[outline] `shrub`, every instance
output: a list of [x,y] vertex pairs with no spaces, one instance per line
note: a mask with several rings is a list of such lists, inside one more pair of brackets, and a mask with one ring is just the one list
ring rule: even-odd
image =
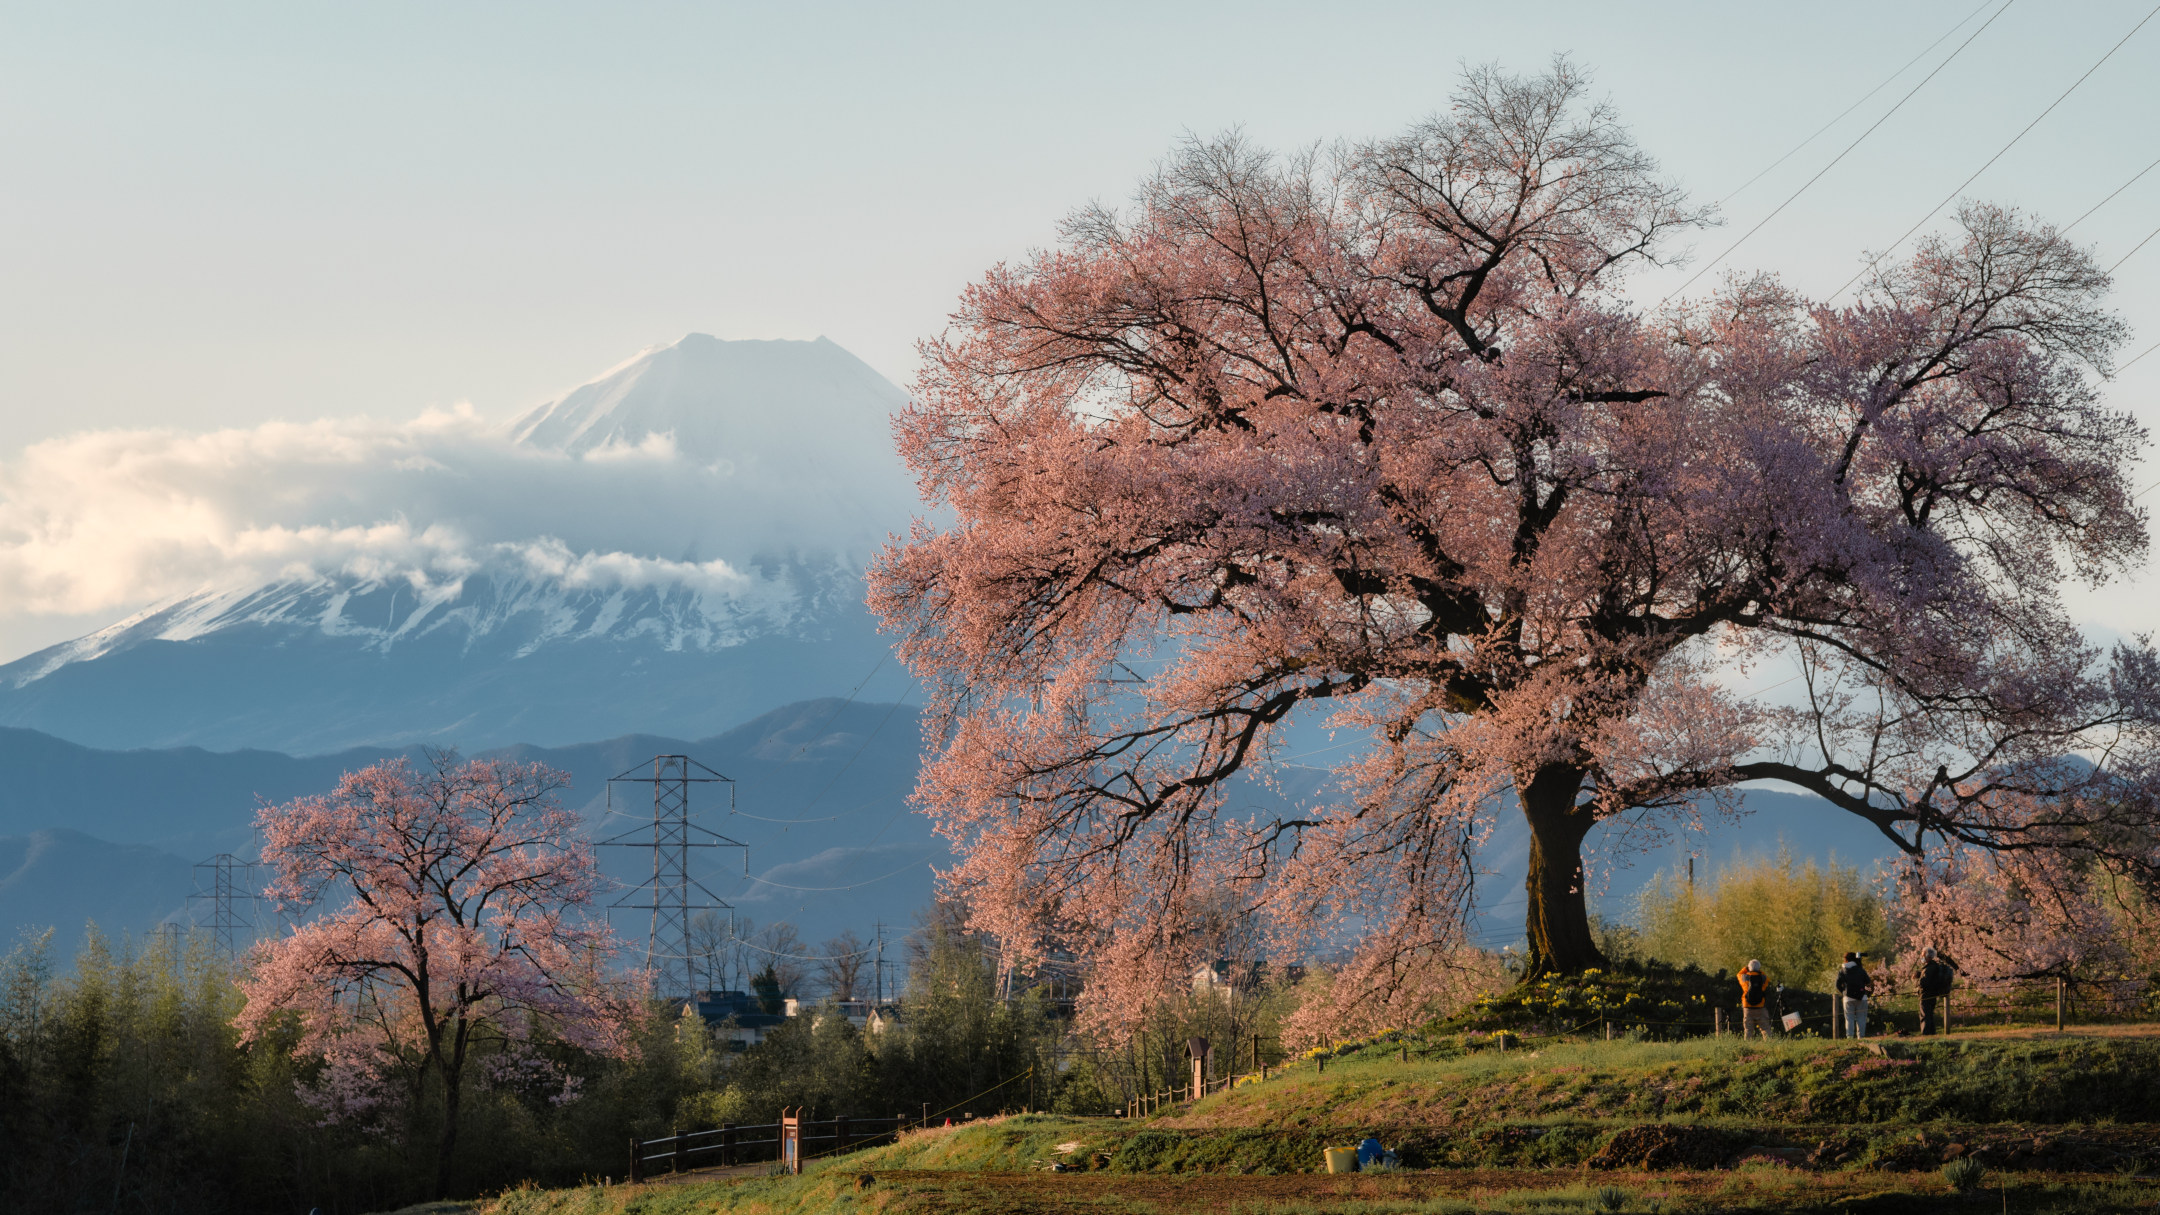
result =
[[1539,1026],[1552,1033],[1602,1032],[1602,1025],[1610,1021],[1620,1032],[1643,1025],[1648,1036],[1663,1038],[1707,1031],[1712,1022],[1712,1004],[1728,1001],[1726,977],[1709,975],[1694,967],[1677,967],[1659,962],[1638,962],[1571,976],[1545,976],[1501,993],[1482,996],[1462,1014],[1427,1031],[1449,1032]]
[[1960,1193],[1971,1192],[1979,1186],[1986,1173],[1985,1165],[1975,1157],[1965,1156],[1945,1164],[1941,1172],[1952,1187]]
[[1749,958],[1760,958],[1772,982],[1796,988],[1828,983],[1845,951],[1856,950],[1878,959],[1892,942],[1883,904],[1856,867],[1799,861],[1783,847],[1775,858],[1757,856],[1738,859],[1720,869],[1701,891],[1674,873],[1661,874],[1645,887],[1638,901],[1639,948],[1649,956],[1705,969],[1736,968]]

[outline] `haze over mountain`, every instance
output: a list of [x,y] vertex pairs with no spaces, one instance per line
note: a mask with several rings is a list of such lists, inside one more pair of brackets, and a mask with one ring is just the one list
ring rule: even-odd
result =
[[[733,807],[718,789],[701,786],[692,796],[698,822],[747,845],[748,854],[713,849],[693,858],[698,880],[757,923],[791,922],[812,945],[846,929],[868,936],[878,921],[904,929],[933,895],[933,869],[950,863],[949,847],[905,801],[919,766],[918,723],[912,706],[824,699],[785,706],[718,736],[692,741],[643,734],[557,748],[516,746],[500,753],[565,770],[573,780],[564,802],[580,811],[593,837],[617,835],[649,816],[649,785],[605,786],[609,776],[647,766],[656,752],[688,754],[736,780]],[[400,753],[421,761],[416,748],[365,748],[308,758],[261,751],[217,753],[193,748],[99,752],[28,730],[0,729],[0,940],[53,927],[63,954],[79,944],[86,920],[114,934],[143,934],[159,924],[205,923],[206,907],[189,899],[196,887],[195,863],[223,850],[250,857],[254,806],[330,789],[342,771]],[[1696,854],[1704,877],[1737,852],[1768,853],[1789,844],[1798,857],[1832,858],[1870,870],[1889,850],[1869,825],[1812,797],[1750,789],[1747,815],[1734,822],[1712,820],[1702,832],[1679,831],[1648,852],[1625,850],[1627,824],[1594,833],[1588,855],[1593,903],[1608,915],[1625,918],[1645,881]],[[1528,841],[1520,817],[1504,809],[1478,860],[1482,875],[1471,940],[1494,949],[1520,940]],[[1232,805],[1261,813],[1313,795],[1326,784],[1322,770],[1287,764],[1272,783],[1240,781]],[[602,849],[603,869],[621,885],[601,900],[609,903],[650,874],[650,855],[633,849]],[[613,921],[626,943],[643,943],[646,913],[621,911]]]
[[[647,351],[504,427],[454,412],[387,427],[361,419],[183,437],[154,431],[80,436],[34,447],[11,477],[1,521],[17,540],[0,554],[0,580],[73,610],[125,592],[187,584],[114,625],[0,666],[0,721],[103,747],[194,745],[317,753],[367,744],[565,742],[645,730],[688,738],[716,732],[783,703],[853,690],[888,652],[862,605],[861,568],[887,534],[904,529],[915,503],[912,483],[889,447],[889,419],[906,395],[831,341],[725,341],[696,334]],[[889,671],[884,696],[898,696],[906,680]]]
[[[915,710],[903,704],[820,699],[784,706],[720,735],[694,740],[640,734],[555,748],[521,745],[490,752],[563,770],[572,779],[562,801],[581,815],[591,836],[604,839],[651,820],[651,786],[606,784],[617,773],[649,771],[655,753],[687,754],[735,780],[733,799],[718,785],[693,789],[694,821],[745,844],[749,852],[707,849],[692,859],[697,880],[759,923],[789,920],[813,943],[845,928],[867,933],[877,920],[907,926],[909,913],[931,900],[932,863],[945,864],[948,850],[904,800],[912,787],[919,741]],[[8,778],[0,803],[0,952],[20,931],[55,928],[63,949],[72,949],[88,919],[110,933],[145,933],[161,922],[186,924],[206,910],[188,903],[197,885],[193,864],[221,851],[253,857],[255,807],[331,789],[341,773],[391,756],[426,762],[418,748],[364,748],[308,758],[261,751],[219,753],[189,748],[113,752],[86,748],[29,730],[0,729],[0,771]],[[627,888],[650,876],[651,854],[633,849],[602,849],[603,870]],[[626,940],[643,941],[647,912],[623,911],[614,920]],[[262,927],[274,931],[276,919],[265,911]]]

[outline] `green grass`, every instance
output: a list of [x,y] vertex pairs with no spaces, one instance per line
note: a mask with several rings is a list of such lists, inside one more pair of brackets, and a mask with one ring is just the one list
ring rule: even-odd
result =
[[1856,1045],[1806,1039],[1744,1043],[1732,1038],[1653,1042],[1577,1042],[1466,1053],[1443,1044],[1405,1065],[1394,1046],[1377,1046],[1328,1063],[1325,1073],[1303,1064],[1277,1083],[1244,1087],[1205,1102],[1193,1116],[1229,1124],[1290,1121],[1301,1126],[1589,1116],[1601,1119],[1735,1118],[1772,1122],[2160,1122],[2160,1041],[2141,1038],[2036,1037],[1892,1042],[1901,1059],[1878,1059]]
[[[2044,1037],[1892,1042],[1893,1059],[1827,1041],[1543,1042],[1504,1052],[1445,1045],[1404,1064],[1395,1045],[1373,1046],[1330,1061],[1324,1074],[1312,1065],[1148,1119],[1026,1115],[909,1135],[899,1143],[812,1163],[806,1176],[510,1192],[481,1206],[486,1215],[932,1215],[1048,1210],[1117,1213],[1281,1211],[1326,1215],[1597,1211],[1600,1186],[1621,1186],[1627,1211],[1964,1211],[1997,1195],[2021,1213],[2151,1210],[2160,1187],[2127,1179],[2160,1163],[2160,1039]],[[1739,1167],[1676,1173],[1585,1170],[1585,1164],[1629,1128],[1666,1123],[1692,1127],[1680,1141],[1709,1146]],[[1325,1146],[1347,1146],[1371,1132],[1401,1154],[1407,1172],[1353,1179],[1315,1177]],[[1945,1155],[1976,1148],[1990,1155],[1977,1195],[1956,1196],[1942,1171]],[[2037,1156],[2009,1157],[2039,1132],[2054,1145]],[[1064,1162],[1082,1177],[1032,1172],[1051,1160]]]
[[1802,1174],[1739,1171],[1712,1184],[1684,1187],[1672,1181],[1631,1178],[1626,1185],[1559,1177],[1497,1192],[1444,1195],[1420,1194],[1406,1184],[1397,1194],[1345,1194],[1239,1201],[1196,1177],[1139,1196],[1061,1193],[1054,1177],[1022,1192],[977,1185],[964,1173],[935,1183],[914,1176],[858,1189],[852,1172],[723,1183],[513,1191],[481,1206],[482,1215],[941,1215],[1011,1215],[1036,1210],[1100,1212],[1104,1215],[1169,1215],[1181,1211],[1222,1211],[1240,1215],[1464,1215],[1593,1212],[1605,1209],[1599,1191],[1611,1187],[1623,1191],[1622,1212],[1837,1212],[1920,1215],[1993,1209],[1996,1200],[2026,1215],[2106,1215],[2151,1210],[2156,1192],[2150,1184],[2125,1181],[2017,1181],[1998,1198],[1989,1186],[1977,1197],[1955,1194],[1936,1177],[1880,1175],[1831,1195]]

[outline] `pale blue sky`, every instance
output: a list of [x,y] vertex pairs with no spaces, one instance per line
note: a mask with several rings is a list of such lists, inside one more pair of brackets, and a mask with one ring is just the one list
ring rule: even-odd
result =
[[[1273,146],[1385,134],[1442,105],[1462,60],[1536,70],[1556,51],[1572,52],[1667,168],[1706,201],[1724,196],[1972,12],[1977,0],[1941,3],[1751,6],[1680,4],[458,5],[7,5],[0,25],[0,462],[35,440],[76,429],[157,424],[194,428],[364,413],[393,418],[461,400],[505,417],[654,344],[696,329],[728,337],[831,337],[905,385],[915,340],[937,328],[960,287],[992,263],[1050,240],[1058,217],[1089,198],[1117,199],[1180,134],[1238,125]],[[1733,259],[1824,293],[1921,216],[2144,16],[2149,3],[2016,4],[1895,117]],[[2160,19],[2156,19],[1971,190],[2070,220],[2160,154]],[[1721,250],[1832,156],[1979,22],[1975,21],[1848,119],[1726,206],[1731,225],[1698,240],[1704,255]],[[2160,223],[2159,169],[2077,229],[2110,262]],[[2122,267],[2118,303],[2139,331],[2132,352],[2160,339],[2160,240]],[[2119,381],[2117,402],[2159,421],[2160,354]],[[2095,616],[2129,628],[2144,607],[2125,603]]]

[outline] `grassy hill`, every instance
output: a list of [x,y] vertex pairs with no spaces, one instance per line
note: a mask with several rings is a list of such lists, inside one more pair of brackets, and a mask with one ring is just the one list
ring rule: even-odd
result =
[[[719,1211],[777,1215],[818,1212],[1217,1211],[1279,1209],[1307,1212],[1636,1211],[2150,1211],[2160,1189],[2160,1063],[2160,1036],[2131,1031],[1987,1036],[1867,1046],[1819,1041],[1537,1042],[1511,1051],[1434,1043],[1406,1063],[1392,1044],[1289,1072],[1144,1119],[1086,1119],[1033,1114],[908,1134],[899,1143],[811,1163],[802,1178],[767,1176],[762,1168],[561,1190],[513,1190],[481,1206],[488,1215],[670,1215]],[[1373,1134],[1401,1155],[1402,1171],[1342,1176],[1321,1173],[1323,1148],[1350,1145]],[[1979,1160],[1981,1194],[1957,1194],[1943,1172],[1948,1160]]]

